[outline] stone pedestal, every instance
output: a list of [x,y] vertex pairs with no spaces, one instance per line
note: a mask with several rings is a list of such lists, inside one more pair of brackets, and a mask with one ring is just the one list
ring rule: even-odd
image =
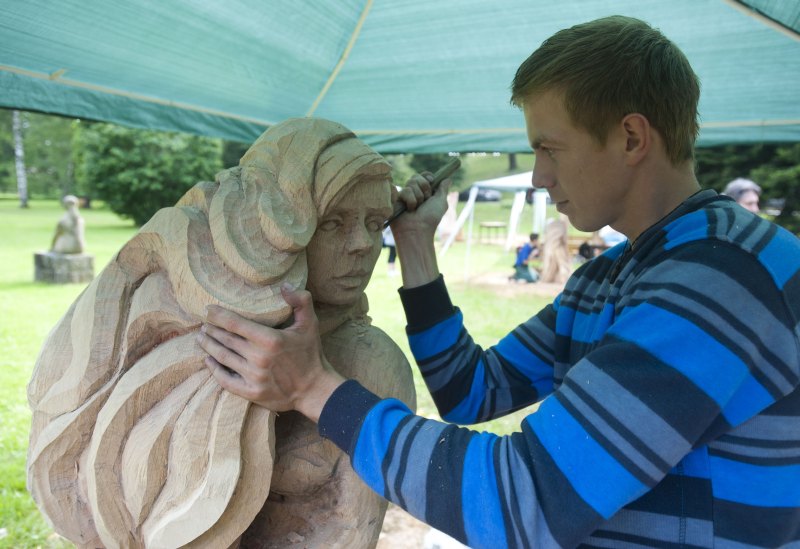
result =
[[54,283],[86,283],[94,279],[94,256],[87,254],[62,254],[51,252],[37,252],[34,257],[35,263],[35,281]]

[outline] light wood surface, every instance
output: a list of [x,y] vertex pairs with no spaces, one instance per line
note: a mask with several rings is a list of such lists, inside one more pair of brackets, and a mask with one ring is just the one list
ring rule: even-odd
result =
[[[209,304],[217,304],[272,327],[287,322],[290,312],[278,289],[284,280],[303,288],[309,272],[305,250],[314,235],[318,220],[354,183],[384,185],[389,200],[389,165],[342,126],[320,119],[295,119],[275,126],[259,138],[237,167],[220,172],[215,182],[198,183],[173,207],[160,210],[119,252],[85,290],[50,333],[40,353],[27,393],[33,413],[28,459],[28,487],[40,509],[58,532],[80,547],[288,547],[372,547],[376,543],[386,504],[357,478],[344,454],[316,434],[316,426],[299,416],[273,414],[221,389],[203,364],[204,354],[194,340]],[[369,322],[364,294],[345,306],[321,308],[320,319],[324,349],[332,365],[384,396],[395,396],[414,406],[413,382],[408,362],[395,343]]]

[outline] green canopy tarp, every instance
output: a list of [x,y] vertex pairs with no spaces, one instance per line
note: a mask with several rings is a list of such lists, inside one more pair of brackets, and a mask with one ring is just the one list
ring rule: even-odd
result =
[[550,2],[527,0],[341,0],[322,2],[295,0],[10,0],[0,3],[0,106],[110,121],[133,126],[185,131],[249,142],[270,125],[290,117],[318,116],[340,121],[381,152],[488,151],[510,152],[528,150],[521,113],[509,105],[509,84],[518,65],[549,35],[561,28],[606,15],[621,14],[642,18],[660,29],[683,49],[701,79],[701,144],[800,140],[800,2],[785,0],[669,0],[585,0]]

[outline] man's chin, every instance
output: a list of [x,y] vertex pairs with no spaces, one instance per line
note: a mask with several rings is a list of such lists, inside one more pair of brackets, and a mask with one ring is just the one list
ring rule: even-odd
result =
[[601,229],[604,225],[600,225],[585,220],[577,219],[576,217],[566,214],[570,224],[576,229],[582,232],[588,233],[592,233]]

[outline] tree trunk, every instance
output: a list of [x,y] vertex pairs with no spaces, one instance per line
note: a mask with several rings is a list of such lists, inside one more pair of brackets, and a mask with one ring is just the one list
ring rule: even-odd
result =
[[14,138],[15,162],[18,192],[21,208],[28,208],[28,192],[26,172],[24,158],[24,151],[22,131],[22,122],[19,110],[14,110],[12,116],[12,130]]
[[508,157],[509,163],[508,170],[509,172],[513,171],[517,169],[517,163],[516,154],[514,153],[509,153]]

